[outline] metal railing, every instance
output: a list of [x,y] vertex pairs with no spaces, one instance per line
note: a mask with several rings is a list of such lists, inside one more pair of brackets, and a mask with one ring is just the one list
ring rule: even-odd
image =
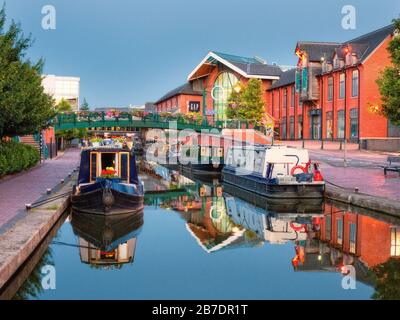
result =
[[210,121],[205,117],[199,117],[195,119],[188,118],[183,115],[161,115],[156,113],[152,113],[141,115],[137,115],[130,113],[124,113],[124,112],[112,114],[108,112],[78,112],[76,113],[66,113],[58,114],[52,123],[56,130],[63,130],[77,128],[108,127],[127,127],[150,128],[156,128],[169,129],[171,121],[177,124],[177,130],[188,129],[192,129],[196,131],[200,131],[204,129],[216,129],[220,131],[223,129],[253,129],[262,133],[266,132],[265,127],[256,124],[255,121],[239,120],[224,120]]

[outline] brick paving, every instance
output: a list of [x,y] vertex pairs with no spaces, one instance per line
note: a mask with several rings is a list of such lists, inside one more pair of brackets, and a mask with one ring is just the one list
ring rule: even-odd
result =
[[27,172],[5,180],[0,182],[0,228],[6,223],[12,219],[17,215],[19,210],[24,209],[25,204],[33,202],[45,193],[47,188],[51,188],[56,185],[79,165],[80,153],[80,149],[67,149],[65,153],[56,159],[51,160],[47,160],[41,165]]
[[383,173],[383,169],[377,168],[355,167],[341,167],[333,166],[323,162],[321,162],[321,171],[326,181],[333,183],[342,187],[353,189],[358,187],[360,192],[375,196],[378,196],[392,199],[400,201],[400,177],[398,173],[392,172],[388,173],[386,178]]
[[[354,190],[357,186],[360,192],[375,196],[380,196],[400,201],[400,177],[398,173],[392,172],[388,172],[386,178],[383,173],[383,168],[387,163],[387,157],[393,153],[379,152],[363,150],[358,150],[358,145],[354,144],[349,144],[346,154],[346,168],[344,165],[344,151],[339,149],[339,142],[329,142],[325,144],[326,149],[320,150],[320,141],[305,141],[305,148],[309,150],[310,156],[312,160],[316,160],[321,163],[321,170],[325,180],[340,186]],[[285,141],[282,143],[290,146],[301,147],[302,141]]]

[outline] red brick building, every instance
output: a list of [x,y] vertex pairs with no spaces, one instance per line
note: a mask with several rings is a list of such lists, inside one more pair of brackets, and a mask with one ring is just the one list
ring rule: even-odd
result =
[[359,258],[365,264],[370,267],[386,262],[390,258],[400,258],[400,226],[383,221],[369,216],[341,210],[332,205],[326,204],[324,217],[321,220],[321,226],[319,239],[331,247],[339,250],[343,253],[352,255]]
[[344,140],[357,142],[364,141],[369,143],[367,147],[363,142],[364,148],[370,148],[370,143],[377,140],[378,148],[391,145],[387,151],[399,150],[400,141],[389,137],[400,137],[400,128],[391,124],[387,119],[379,114],[381,100],[376,80],[383,69],[391,63],[387,47],[394,34],[393,24],[343,43],[333,42],[298,42],[295,49],[298,60],[297,67],[287,70],[276,65],[270,65],[258,58],[250,58],[210,51],[188,76],[187,83],[171,91],[156,102],[156,112],[197,112],[208,116],[209,120],[226,120],[225,112],[227,105],[227,99],[238,81],[245,83],[251,78],[261,79],[263,83],[266,114],[271,115],[275,120],[275,131],[278,138],[284,140],[308,139],[313,140]]
[[289,70],[282,74],[279,80],[274,83],[269,90],[271,104],[267,105],[267,112],[279,120],[276,129],[281,139],[339,140],[344,139],[355,141],[362,139],[393,137],[400,137],[400,129],[394,126],[384,117],[378,114],[381,101],[376,80],[383,69],[391,64],[387,47],[394,34],[394,26],[390,25],[344,43],[326,42],[297,42],[295,52],[298,57],[297,68]]
[[262,79],[265,96],[265,100],[267,103],[268,95],[268,90],[274,81],[278,80],[283,71],[278,65],[270,65],[261,59],[244,57],[221,53],[212,51],[207,54],[205,58],[201,61],[189,75],[187,79],[187,83],[171,91],[165,95],[156,102],[157,112],[171,112],[175,113],[198,112],[209,117],[209,119],[222,120],[226,118],[225,113],[228,98],[234,88],[235,84],[239,81],[245,84],[250,78]]

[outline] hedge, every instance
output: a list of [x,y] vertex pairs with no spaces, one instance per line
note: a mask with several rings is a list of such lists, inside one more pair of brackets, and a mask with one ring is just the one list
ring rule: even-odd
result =
[[34,166],[38,163],[40,159],[40,155],[37,149],[32,146],[12,141],[7,142],[0,142],[0,177],[10,174],[19,172],[25,170]]

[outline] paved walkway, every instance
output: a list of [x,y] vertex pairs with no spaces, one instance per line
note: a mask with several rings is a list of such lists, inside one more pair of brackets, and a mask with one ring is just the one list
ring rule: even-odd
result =
[[375,196],[386,197],[395,200],[400,201],[400,177],[398,173],[391,172],[385,177],[383,173],[383,169],[360,167],[341,167],[333,166],[327,163],[321,162],[321,171],[326,181],[343,187],[353,189],[357,187],[360,192]]
[[26,203],[32,203],[46,192],[46,188],[51,188],[58,184],[60,180],[66,177],[72,170],[78,166],[80,158],[80,149],[68,149],[65,153],[56,159],[51,160],[47,160],[41,165],[25,173],[16,176],[4,181],[0,181],[0,228],[7,222],[16,216],[19,210],[23,209]]
[[[400,178],[399,173],[389,172],[385,178],[382,167],[387,164],[387,158],[389,153],[363,150],[358,150],[358,145],[354,144],[349,144],[346,154],[346,167],[344,164],[344,151],[339,149],[339,143],[335,142],[331,142],[325,143],[326,150],[320,150],[320,141],[305,141],[305,148],[309,150],[310,156],[312,160],[318,160],[321,164],[321,171],[326,181],[353,190],[357,187],[360,192],[372,195],[384,197],[400,201]],[[286,141],[282,143],[292,146],[301,147],[301,141]]]

